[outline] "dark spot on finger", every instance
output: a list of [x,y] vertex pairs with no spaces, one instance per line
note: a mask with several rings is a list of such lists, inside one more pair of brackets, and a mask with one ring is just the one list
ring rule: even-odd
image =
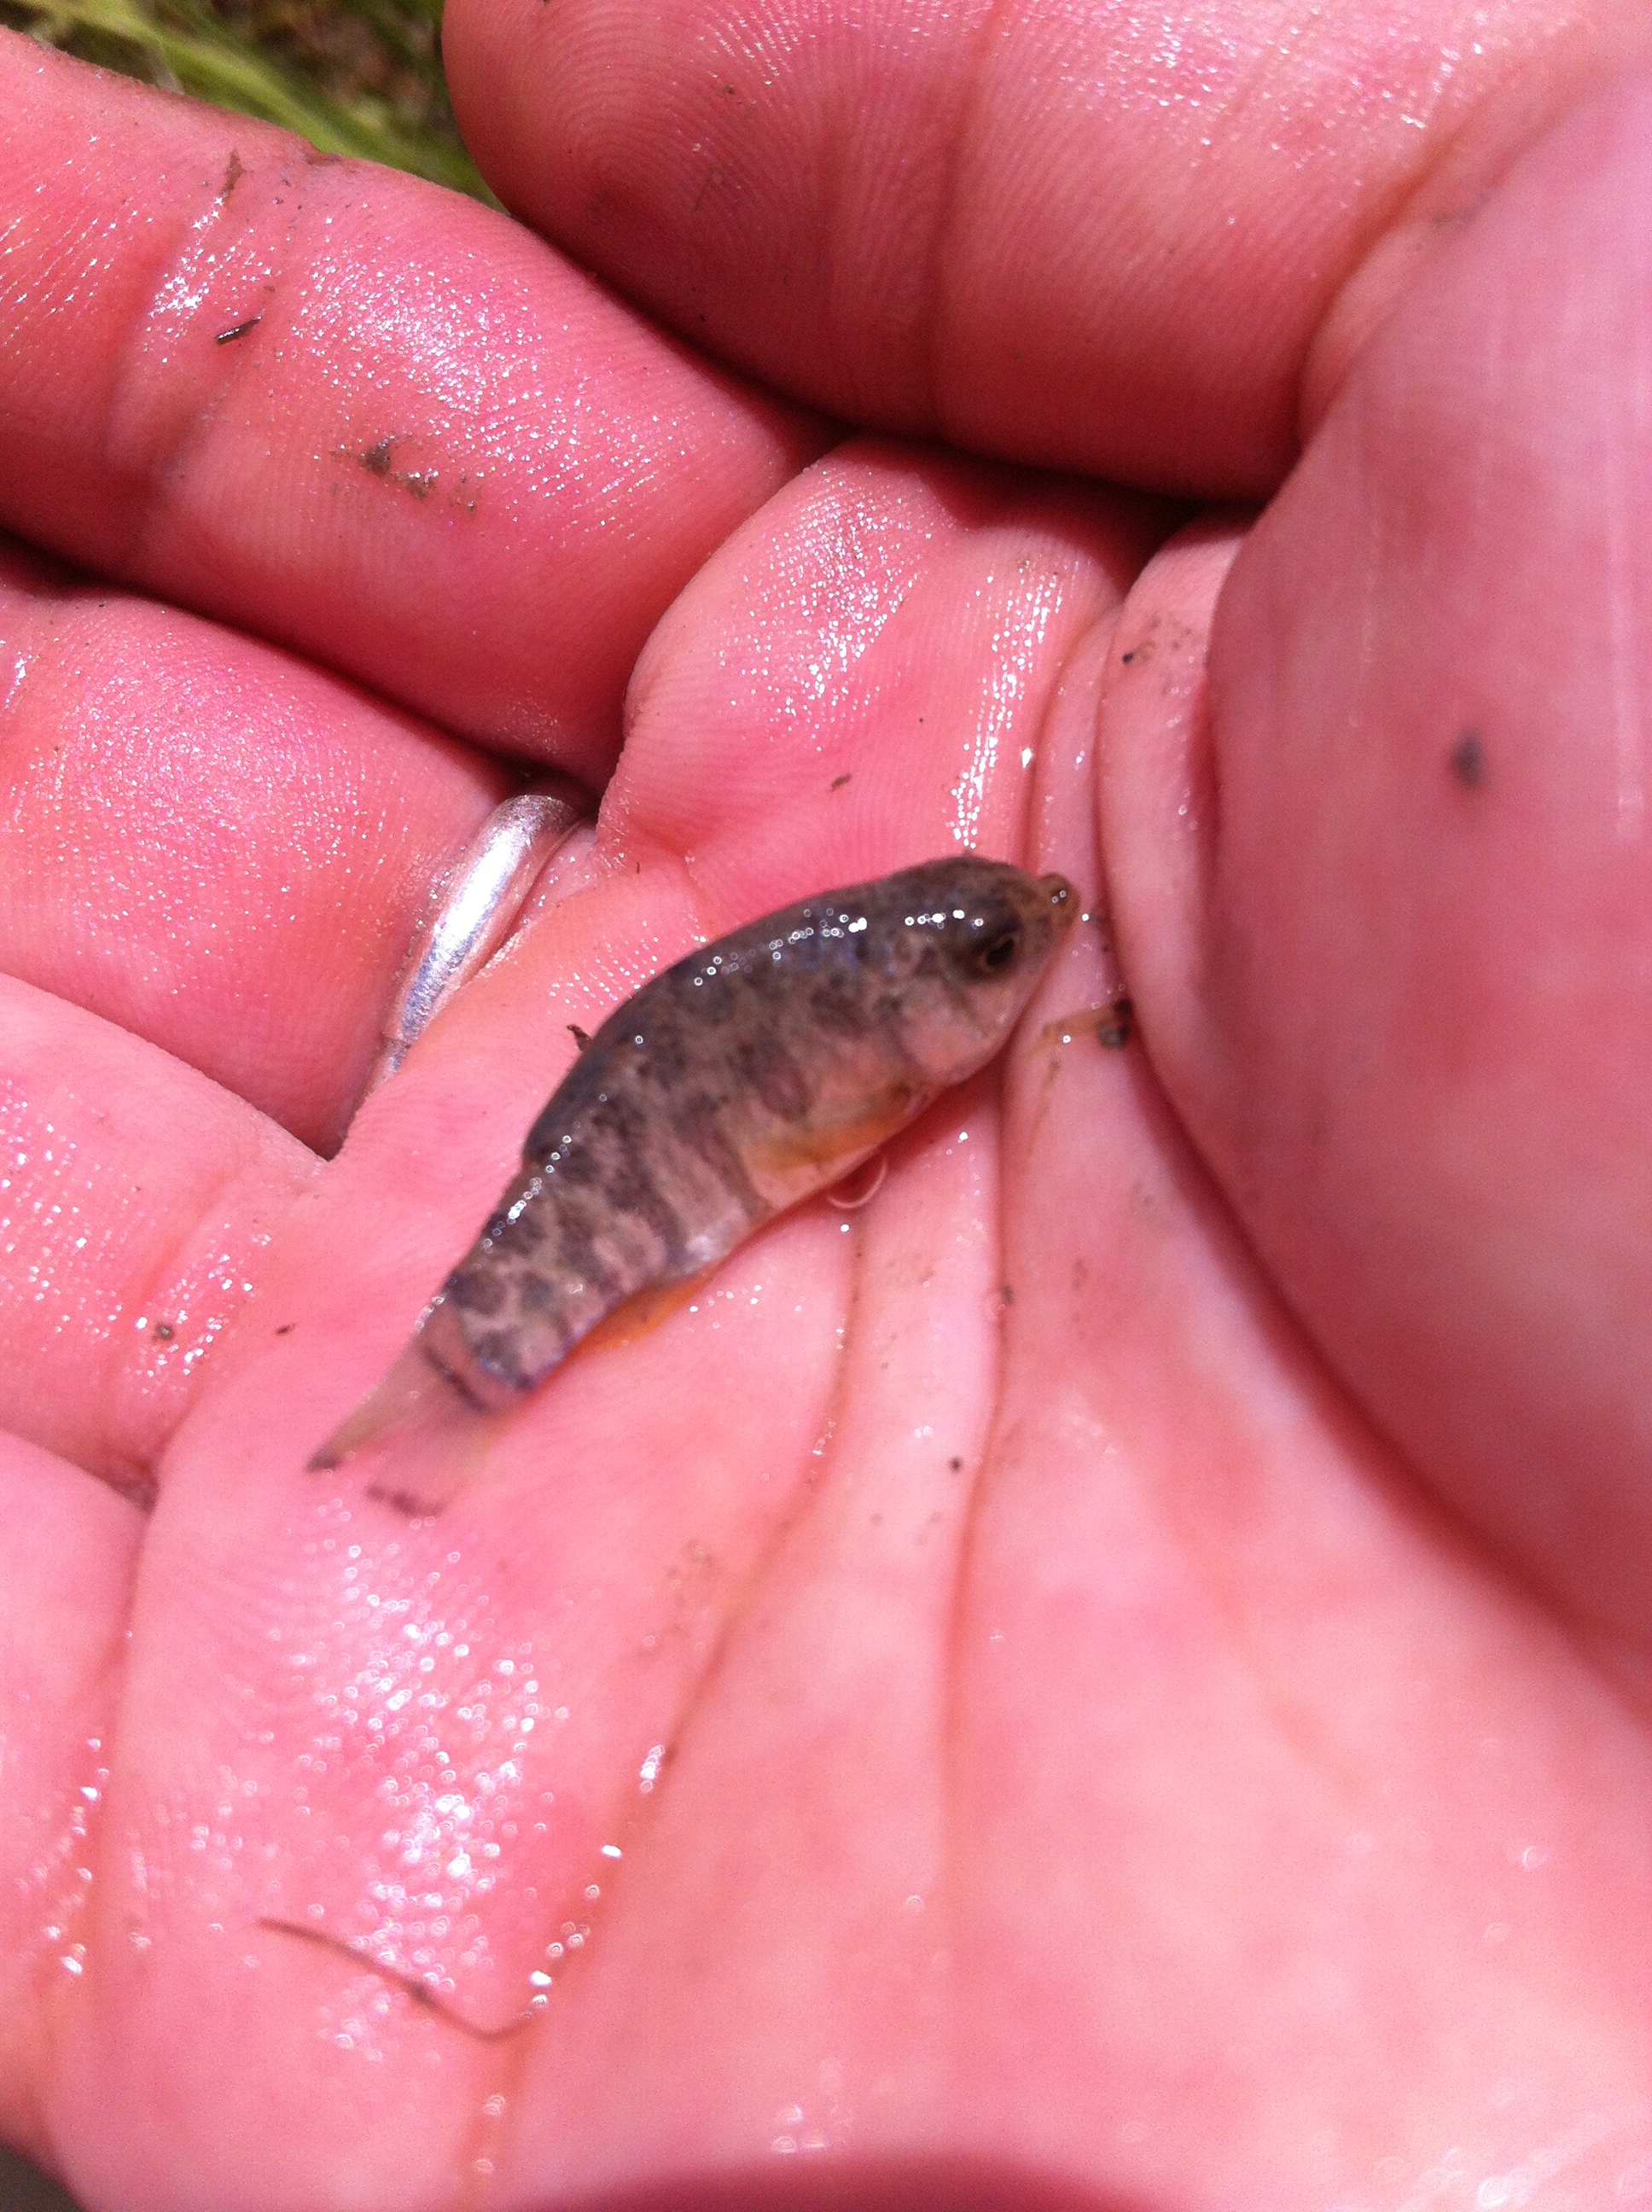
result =
[[1468,790],[1477,790],[1484,786],[1488,770],[1484,739],[1478,729],[1469,727],[1463,731],[1451,748],[1448,758],[1450,773],[1462,787]]
[[1097,1019],[1096,1034],[1098,1041],[1105,1049],[1120,1049],[1129,1042],[1134,1032],[1134,1016],[1133,1001],[1127,996],[1120,996],[1103,1010]]

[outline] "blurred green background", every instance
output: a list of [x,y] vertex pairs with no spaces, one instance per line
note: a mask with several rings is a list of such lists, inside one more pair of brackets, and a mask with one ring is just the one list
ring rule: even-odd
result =
[[460,142],[448,103],[439,55],[442,0],[0,0],[0,21],[80,58],[292,130],[325,152],[374,158],[485,199],[492,198]]
[[[291,129],[324,151],[374,159],[492,202],[459,140],[447,100],[439,56],[442,0],[0,0],[0,22],[88,61]],[[76,2212],[70,2200],[10,2153],[0,2148],[0,2212]]]

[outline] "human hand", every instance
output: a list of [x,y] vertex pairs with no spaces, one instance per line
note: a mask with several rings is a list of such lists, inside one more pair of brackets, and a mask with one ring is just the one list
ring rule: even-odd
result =
[[[494,217],[39,58],[8,40],[6,514],[19,531],[174,607],[15,564],[8,589],[8,1450],[6,2112],[94,2206],[508,2203],[757,2201],[803,2166],[841,2202],[1299,2205],[1627,2201],[1647,2183],[1647,1506],[1636,1323],[1646,1309],[1644,761],[1643,258],[1645,101],[1563,126],[1568,47],[1526,23],[1523,104],[1467,67],[1412,131],[1402,54],[1287,198],[1262,150],[1294,87],[1300,152],[1316,117],[1299,55],[1177,194],[1130,165],[1196,106],[1099,101],[1117,146],[1077,208],[1024,182],[1083,174],[1019,26],[967,136],[869,32],[764,55],[762,98],[613,11],[489,19],[455,4],[451,72],[503,196],[746,368],[844,415],[1060,469],[1045,482],[864,441],[815,463],[819,428],[700,368]],[[583,1026],[702,933],[963,838],[1104,887],[1144,1048],[1103,1049],[1092,1018],[1121,988],[1107,934],[1077,932],[1005,1062],[902,1143],[874,1205],[780,1223],[653,1335],[574,1363],[501,1434],[485,1485],[412,1525],[302,1462],[378,1372],[487,1208]],[[399,958],[442,861],[507,787],[495,749],[550,760],[607,787],[598,835],[556,868],[528,927],[350,1121]],[[1305,377],[1311,451],[1227,574],[1244,522],[1209,518],[1147,561],[1167,519],[1098,473],[1206,498],[1273,491]],[[858,241],[941,204],[961,210],[949,258],[886,254],[856,283]],[[811,198],[814,147],[859,220],[840,232]],[[156,1474],[152,1518],[106,1486]],[[1348,367],[1401,269],[1392,324]],[[1535,146],[1505,177],[1500,129]]]

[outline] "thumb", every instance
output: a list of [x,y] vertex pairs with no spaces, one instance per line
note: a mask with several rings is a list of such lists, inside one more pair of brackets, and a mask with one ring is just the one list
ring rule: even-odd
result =
[[1647,723],[1652,682],[1652,82],[1620,87],[1558,126],[1526,156],[1363,356],[1293,478],[1234,557],[1235,532],[1205,529],[1160,555],[1126,610],[1103,721],[1103,823],[1119,939],[1162,1076],[1285,1292],[1348,1386],[1444,1498],[1585,1620],[1643,1643],[1652,1631],[1652,1367],[1643,1346],[1652,1290],[1652,906]]

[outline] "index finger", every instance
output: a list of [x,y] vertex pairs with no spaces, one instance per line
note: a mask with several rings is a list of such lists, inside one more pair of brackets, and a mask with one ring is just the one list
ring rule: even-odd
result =
[[610,764],[629,669],[654,621],[709,551],[824,442],[820,427],[702,365],[506,216],[375,165],[326,160],[287,134],[110,78],[0,31],[0,520],[51,550],[307,651],[459,733],[601,779]]
[[1516,143],[1647,44],[1648,12],[1634,0],[1517,0],[1473,14],[1448,3],[1296,9],[1263,0],[1214,7],[967,5],[896,0],[825,10],[783,0],[564,0],[556,7],[452,0],[443,47],[466,143],[504,201],[703,345],[782,388],[870,426],[950,440],[974,451],[1205,496],[1254,496],[1272,489],[1294,458],[1301,383],[1311,347],[1341,353],[1476,205]]

